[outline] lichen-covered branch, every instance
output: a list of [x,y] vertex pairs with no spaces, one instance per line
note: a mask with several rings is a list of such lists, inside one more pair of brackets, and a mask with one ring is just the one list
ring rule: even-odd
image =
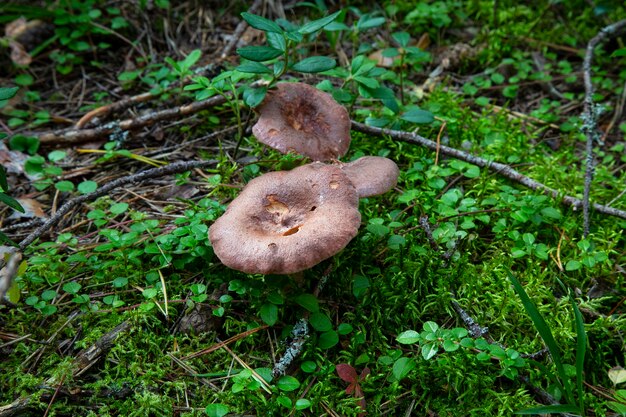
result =
[[111,122],[93,128],[85,129],[80,129],[70,128],[47,133],[43,133],[37,136],[39,140],[42,144],[53,144],[57,143],[70,144],[82,143],[114,134],[140,128],[151,125],[159,121],[170,120],[193,114],[211,107],[225,103],[227,99],[223,96],[214,96],[214,97],[184,105],[148,113],[144,115],[134,118]]
[[[443,154],[493,171],[504,177],[517,182],[533,190],[539,191],[556,199],[560,199],[562,203],[572,207],[574,210],[582,208],[583,203],[581,199],[566,195],[562,192],[547,186],[520,173],[508,165],[488,160],[451,147],[440,145],[415,133],[395,130],[377,128],[353,121],[352,128],[357,131],[378,136],[387,135],[393,139],[419,145],[435,151],[439,148],[439,152]],[[592,206],[597,212],[626,219],[626,211],[594,203]]]
[[589,234],[590,222],[589,216],[590,206],[590,191],[594,168],[593,147],[598,138],[597,125],[597,120],[599,109],[594,105],[593,98],[594,90],[592,80],[591,68],[595,47],[609,36],[613,36],[626,27],[626,19],[605,27],[595,36],[588,43],[583,63],[583,70],[585,91],[582,130],[586,137],[586,166],[584,186],[584,191],[582,203],[583,207],[583,234],[585,238]]

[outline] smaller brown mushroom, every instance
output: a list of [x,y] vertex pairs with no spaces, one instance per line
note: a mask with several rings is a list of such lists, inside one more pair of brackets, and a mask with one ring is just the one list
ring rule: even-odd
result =
[[274,90],[269,91],[265,99],[257,109],[260,116],[252,131],[259,141],[283,153],[293,152],[306,156],[315,161],[329,161],[338,158],[346,153],[350,144],[350,120],[346,108],[335,101],[330,94],[321,91],[305,83],[279,83]]
[[365,156],[348,163],[340,164],[342,170],[348,177],[355,187],[359,198],[367,197],[382,194],[388,191],[396,185],[399,173],[399,169],[395,162],[387,158],[375,156]]
[[305,270],[334,255],[341,250],[357,235],[360,224],[357,193],[352,183],[338,166],[319,163],[312,163],[288,171],[270,172],[251,180],[231,203],[225,213],[212,224],[209,230],[209,237],[215,253],[222,263],[230,268],[249,273],[274,274],[291,274]]

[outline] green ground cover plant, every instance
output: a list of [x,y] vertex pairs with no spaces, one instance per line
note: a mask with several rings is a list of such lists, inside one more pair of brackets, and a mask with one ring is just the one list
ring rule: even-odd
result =
[[[585,233],[581,209],[562,203],[565,195],[582,198],[585,185],[585,135],[581,113],[585,93],[582,63],[587,43],[607,25],[626,18],[621,2],[539,2],[537,9],[515,3],[484,1],[385,2],[377,7],[352,2],[341,10],[322,1],[299,3],[286,10],[241,3],[212,8],[190,3],[144,2],[114,6],[98,1],[44,2],[30,9],[16,1],[0,7],[3,25],[21,17],[46,23],[49,36],[29,47],[22,34],[3,37],[0,103],[8,159],[0,174],[4,269],[0,282],[13,275],[0,309],[0,415],[168,416],[313,415],[344,416],[380,415],[497,416],[556,413],[586,416],[626,415],[625,283],[626,175],[624,104],[624,37],[616,33],[596,48],[592,68],[600,138],[594,143],[595,167],[590,201],[615,208],[617,216],[591,210],[590,234]],[[303,81],[326,92],[347,108],[352,121],[390,130],[379,136],[354,128],[346,162],[368,154],[387,157],[399,164],[400,178],[392,191],[360,200],[361,229],[342,252],[297,276],[244,274],[224,267],[214,254],[207,231],[249,181],[267,172],[294,169],[307,159],[265,148],[250,133],[256,110],[278,82]],[[513,167],[522,175],[560,191],[556,198],[443,151],[446,146]],[[414,132],[437,143],[435,151],[397,138],[393,131]],[[46,229],[44,216],[19,217],[15,211],[28,204],[40,206],[56,222]],[[26,65],[9,54],[18,42],[33,60]],[[160,177],[158,169],[179,163],[180,168]],[[54,214],[70,201],[80,201],[58,218]],[[33,243],[22,245],[31,233],[39,233]]]

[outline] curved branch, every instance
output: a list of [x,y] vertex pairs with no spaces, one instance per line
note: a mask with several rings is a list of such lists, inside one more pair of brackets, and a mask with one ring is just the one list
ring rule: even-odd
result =
[[[353,129],[360,132],[379,136],[386,135],[390,136],[392,139],[420,145],[435,151],[438,149],[440,153],[481,167],[487,168],[507,178],[517,182],[533,190],[539,191],[556,199],[560,199],[565,204],[572,207],[575,211],[583,206],[582,200],[571,196],[565,195],[561,192],[547,186],[524,175],[507,165],[482,158],[457,149],[442,145],[438,146],[435,142],[425,138],[415,133],[409,132],[377,128],[353,121],[352,126]],[[626,219],[626,211],[594,203],[593,207],[597,212]]]
[[598,139],[597,128],[597,119],[598,113],[593,102],[593,94],[594,90],[591,77],[591,65],[595,47],[608,36],[613,36],[626,27],[626,19],[605,27],[595,36],[588,43],[583,63],[584,82],[585,90],[582,131],[586,136],[586,165],[583,200],[583,236],[586,237],[589,233],[590,224],[589,213],[590,191],[594,168],[593,153],[593,148],[594,142]]

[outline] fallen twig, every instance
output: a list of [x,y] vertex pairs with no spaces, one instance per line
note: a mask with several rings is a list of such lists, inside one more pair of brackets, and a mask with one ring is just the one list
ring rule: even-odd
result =
[[[74,360],[71,371],[73,377],[79,376],[92,366],[110,350],[120,334],[129,330],[131,326],[130,322],[124,321],[109,332],[104,335],[90,347],[80,352]],[[0,417],[5,417],[17,415],[23,415],[23,413],[35,399],[35,395],[29,395],[17,399],[11,403],[0,407]],[[59,381],[56,376],[48,378],[43,384],[45,386],[61,386],[66,375],[62,375]]]
[[488,327],[483,327],[477,324],[475,320],[454,300],[452,300],[452,306],[463,321],[466,327],[469,331],[470,336],[474,338],[482,337],[488,333]]
[[[163,167],[155,168],[146,170],[133,175],[122,177],[103,185],[94,192],[78,196],[68,201],[58,209],[56,213],[22,240],[18,245],[18,249],[22,251],[56,224],[73,208],[85,202],[94,200],[99,197],[105,195],[114,189],[132,183],[136,183],[149,179],[188,171],[197,168],[207,167],[216,164],[217,160],[208,160],[206,161],[183,161],[170,164]],[[0,276],[0,302],[3,302],[6,292],[11,284],[14,274],[9,274],[5,273]]]
[[[224,48],[220,56],[222,60],[228,57],[237,44],[244,32],[248,25],[246,21],[242,19],[235,29],[233,33],[231,38]],[[254,13],[260,8],[263,3],[263,0],[256,0],[251,6],[248,11],[250,13]]]
[[593,155],[593,147],[598,138],[597,123],[598,110],[594,104],[593,99],[593,94],[594,90],[591,77],[591,65],[595,47],[609,36],[613,36],[620,31],[626,26],[626,19],[625,19],[600,29],[599,33],[590,40],[587,47],[583,63],[584,86],[585,86],[584,108],[582,117],[583,121],[582,130],[586,137],[586,166],[584,186],[584,191],[582,204],[583,208],[583,236],[585,237],[589,234],[590,222],[589,216],[590,198],[590,191],[594,168]]
[[299,355],[306,341],[309,337],[308,326],[308,321],[302,317],[294,326],[291,332],[292,341],[279,361],[274,365],[272,374],[275,378],[285,374],[288,368]]
[[132,183],[137,183],[149,179],[188,171],[197,168],[207,167],[216,164],[217,160],[209,160],[205,161],[183,161],[170,164],[162,167],[149,169],[133,175],[122,177],[101,186],[94,192],[78,196],[68,201],[58,209],[54,216],[50,217],[47,221],[31,233],[18,244],[20,250],[23,250],[54,225],[66,214],[74,207],[85,202],[93,200],[106,194],[116,188]]
[[[442,145],[438,147],[436,143],[415,133],[395,130],[377,128],[353,121],[352,128],[357,131],[380,136],[387,135],[394,139],[420,145],[435,151],[439,148],[440,153],[478,166],[487,168],[507,178],[517,182],[533,190],[539,191],[556,199],[560,199],[563,204],[570,206],[575,210],[582,207],[582,200],[562,193],[528,177],[515,170],[508,165],[488,160],[457,149]],[[626,211],[595,203],[594,202],[593,207],[597,212],[626,219]]]
[[39,141],[43,144],[52,144],[62,142],[65,144],[72,144],[81,143],[101,138],[112,134],[121,133],[131,130],[151,125],[159,121],[169,120],[196,113],[202,110],[218,105],[223,104],[227,99],[223,96],[214,96],[214,97],[184,105],[153,112],[134,118],[111,122],[89,129],[77,129],[73,128],[60,130],[48,133],[43,133],[38,136]]
[[[487,342],[491,344],[496,344],[506,350],[506,347],[496,342],[489,334],[488,327],[480,326],[453,298],[452,303],[453,307],[464,323],[472,338],[484,337]],[[528,386],[535,396],[541,403],[553,405],[561,404],[553,398],[551,395],[542,389],[533,385],[528,377],[524,375],[519,375],[518,378]],[[544,349],[536,353],[528,354],[522,354],[519,356],[536,360],[541,356],[545,355],[548,349]],[[570,416],[570,414],[566,414],[565,415]]]

